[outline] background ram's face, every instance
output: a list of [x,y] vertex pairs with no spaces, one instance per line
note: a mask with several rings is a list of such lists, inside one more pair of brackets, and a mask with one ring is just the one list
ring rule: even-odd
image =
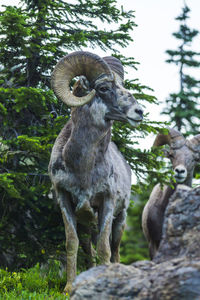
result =
[[188,147],[184,145],[184,146],[178,149],[170,150],[168,156],[171,161],[172,165],[173,165],[174,177],[178,183],[183,183],[187,178],[189,173],[190,175],[193,171],[196,163],[195,160],[193,153]]

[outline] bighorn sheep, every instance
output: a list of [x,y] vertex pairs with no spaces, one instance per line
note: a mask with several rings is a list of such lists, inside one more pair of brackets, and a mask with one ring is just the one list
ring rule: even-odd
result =
[[[93,265],[94,250],[91,243],[96,243],[97,254],[101,264],[107,264],[111,262],[119,262],[119,247],[125,224],[126,212],[129,202],[131,187],[131,171],[129,166],[111,139],[111,132],[112,120],[128,122],[135,127],[142,121],[143,110],[128,90],[123,87],[123,78],[124,74],[123,67],[120,61],[113,57],[102,58],[89,52],[77,51],[62,58],[56,65],[52,75],[52,87],[57,97],[67,105],[73,107],[71,117],[56,139],[52,152],[49,167],[50,176],[62,214],[65,228],[66,238],[67,266],[67,284],[64,290],[69,292],[76,275],[77,254],[79,242],[84,250],[90,257],[89,266]],[[76,76],[81,76],[77,83],[75,83],[72,94],[69,87],[70,81]]]
[[169,150],[165,149],[164,150],[165,155],[170,159],[173,167],[174,177],[176,182],[173,184],[175,188],[165,185],[162,189],[159,183],[153,189],[149,199],[144,208],[142,216],[142,225],[144,234],[149,244],[149,248],[150,258],[153,259],[158,249],[161,240],[164,217],[165,210],[168,204],[170,196],[174,193],[176,186],[181,183],[189,187],[193,186],[192,185],[192,181],[194,169],[196,164],[200,162],[200,134],[193,137],[192,139],[188,140],[183,137],[181,133],[173,129],[169,129],[168,135],[158,134],[155,140],[153,145],[154,147],[169,144]]

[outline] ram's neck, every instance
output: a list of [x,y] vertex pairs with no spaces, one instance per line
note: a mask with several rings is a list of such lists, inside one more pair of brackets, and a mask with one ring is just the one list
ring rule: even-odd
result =
[[167,186],[164,195],[163,193],[162,205],[161,205],[163,212],[163,214],[169,202],[170,197],[172,196],[176,188],[176,184],[173,184],[173,188],[172,186]]
[[190,175],[189,173],[185,182],[183,184],[188,186],[191,187],[192,187],[192,182],[193,178],[194,168],[190,173]]
[[74,173],[81,174],[86,174],[91,172],[91,169],[93,169],[97,160],[100,161],[103,159],[109,143],[111,134],[111,124],[104,121],[96,110],[96,116],[91,107],[85,106],[74,111],[72,117],[72,127],[71,134],[63,150],[63,157],[65,161],[66,166],[71,169]]

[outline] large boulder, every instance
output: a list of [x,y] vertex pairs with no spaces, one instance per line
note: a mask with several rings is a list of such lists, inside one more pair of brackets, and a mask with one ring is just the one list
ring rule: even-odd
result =
[[167,300],[171,299],[176,300],[200,300],[200,187],[190,190],[187,189],[183,186],[179,186],[174,194],[171,198],[165,214],[165,219],[163,229],[163,237],[157,254],[153,261],[145,261],[137,262],[129,266],[118,264],[112,264],[108,266],[100,266],[89,270],[80,274],[75,280],[72,294],[70,299],[75,300],[93,299],[98,300],[132,299],[143,300]]

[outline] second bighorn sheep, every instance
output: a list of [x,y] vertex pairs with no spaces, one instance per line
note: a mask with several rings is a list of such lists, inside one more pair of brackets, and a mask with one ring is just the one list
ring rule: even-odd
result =
[[181,133],[173,129],[169,129],[168,135],[158,134],[154,142],[154,147],[169,144],[169,150],[165,150],[165,154],[171,161],[173,168],[174,173],[174,177],[176,181],[173,188],[169,186],[165,185],[162,189],[159,183],[153,189],[149,199],[144,208],[142,216],[142,225],[144,234],[148,242],[149,246],[149,250],[150,258],[153,259],[158,249],[161,240],[162,234],[162,230],[165,210],[168,204],[170,198],[174,192],[177,184],[183,184],[189,187],[192,187],[192,182],[194,170],[196,164],[200,163],[200,134],[195,136],[189,140],[185,139]]
[[[50,176],[62,214],[65,228],[66,238],[67,264],[67,284],[64,290],[70,292],[76,275],[77,252],[80,244],[90,260],[87,266],[93,266],[94,251],[92,243],[96,245],[97,254],[101,264],[107,264],[111,262],[119,262],[119,247],[125,224],[126,213],[129,203],[131,188],[131,169],[111,139],[111,128],[113,120],[128,122],[135,127],[141,122],[143,111],[130,92],[123,87],[123,78],[124,74],[123,67],[120,61],[112,56],[103,58],[88,52],[79,51],[68,55],[59,61],[52,74],[52,86],[55,93],[66,105],[73,107],[71,119],[64,127],[56,139],[52,152],[49,167]],[[69,86],[72,79],[77,76],[81,76],[75,85],[72,94]]]

